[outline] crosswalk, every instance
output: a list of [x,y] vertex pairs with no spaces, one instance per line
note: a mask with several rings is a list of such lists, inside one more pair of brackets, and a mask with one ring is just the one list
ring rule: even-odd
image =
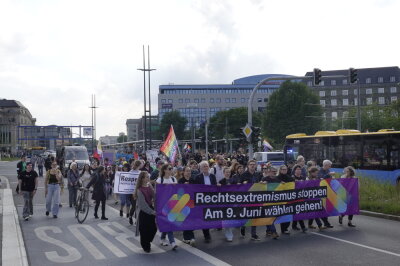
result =
[[[69,265],[88,265],[94,262],[98,265],[117,265],[134,260],[139,264],[151,261],[157,261],[161,260],[167,264],[180,264],[184,261],[191,261],[190,265],[230,265],[202,251],[184,244],[177,240],[179,246],[178,251],[172,251],[170,247],[162,247],[158,245],[158,238],[157,235],[152,246],[151,253],[145,253],[140,246],[140,237],[135,235],[135,227],[128,224],[128,220],[118,216],[118,211],[108,206],[106,212],[110,220],[106,221],[94,219],[90,214],[84,224],[79,224],[74,217],[74,212],[73,208],[63,208],[57,219],[45,216],[45,205],[34,205],[34,215],[28,222],[20,221],[25,240],[28,256],[30,259],[30,265],[54,265],[58,264]],[[19,207],[19,212],[23,207]]]

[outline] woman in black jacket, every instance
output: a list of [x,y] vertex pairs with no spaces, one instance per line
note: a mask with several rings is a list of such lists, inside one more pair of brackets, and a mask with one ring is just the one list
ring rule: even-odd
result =
[[88,190],[93,184],[93,192],[92,199],[96,201],[95,208],[94,216],[97,220],[99,218],[97,214],[100,203],[102,204],[102,213],[101,220],[107,220],[109,219],[105,217],[105,212],[106,190],[105,170],[104,166],[99,166],[95,172],[94,173],[91,180],[87,186],[86,187]]
[[[292,178],[297,182],[305,181],[306,180],[306,176],[303,176],[302,173],[302,166],[298,164],[296,164],[293,168],[293,173]],[[304,234],[307,230],[307,228],[306,228],[303,220],[298,220],[300,221],[293,221],[292,224],[292,229],[295,230],[300,230],[297,226],[298,222],[299,223],[302,231]]]
[[[278,170],[278,173],[277,178],[281,183],[294,182],[294,179],[289,175],[288,174],[288,167],[285,165],[281,165]],[[290,224],[290,222],[283,222],[285,223],[281,223],[281,232],[284,234],[290,234],[290,232],[288,230],[288,228]]]

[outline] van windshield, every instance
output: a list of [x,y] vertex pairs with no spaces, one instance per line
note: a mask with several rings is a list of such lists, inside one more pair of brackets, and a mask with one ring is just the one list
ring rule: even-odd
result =
[[266,156],[265,157],[269,156],[268,157],[267,160],[270,161],[284,161],[284,154],[282,153],[270,153]]
[[72,159],[79,160],[89,160],[88,154],[85,150],[77,149],[72,149],[70,150],[66,150],[65,153],[65,160],[74,160]]

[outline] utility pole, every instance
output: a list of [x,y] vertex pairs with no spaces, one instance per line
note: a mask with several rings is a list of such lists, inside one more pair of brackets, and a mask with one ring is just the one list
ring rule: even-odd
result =
[[[148,65],[146,69],[145,47],[143,44],[143,68],[138,69],[136,70],[143,71],[144,79],[143,78],[144,84],[144,123],[143,128],[144,146],[144,150],[145,152],[148,148],[151,149],[152,144],[151,127],[152,123],[151,112],[151,97],[150,76],[150,72],[155,70],[157,69],[151,69],[150,66],[150,54],[149,45],[148,48]],[[148,72],[148,110],[147,107],[146,86],[146,72]]]
[[92,129],[92,133],[91,131],[92,137],[92,153],[94,152],[95,142],[96,137],[95,133],[96,121],[96,108],[99,108],[96,105],[95,95],[93,93],[92,95],[91,102],[91,106],[88,108],[91,108],[92,113],[91,111]]

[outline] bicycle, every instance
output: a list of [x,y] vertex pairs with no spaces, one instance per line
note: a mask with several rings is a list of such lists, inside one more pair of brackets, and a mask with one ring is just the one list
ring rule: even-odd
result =
[[80,192],[77,199],[75,209],[75,216],[78,222],[81,224],[84,222],[87,217],[89,210],[90,205],[89,207],[88,195],[89,191],[88,189],[84,187],[80,187],[79,190]]

